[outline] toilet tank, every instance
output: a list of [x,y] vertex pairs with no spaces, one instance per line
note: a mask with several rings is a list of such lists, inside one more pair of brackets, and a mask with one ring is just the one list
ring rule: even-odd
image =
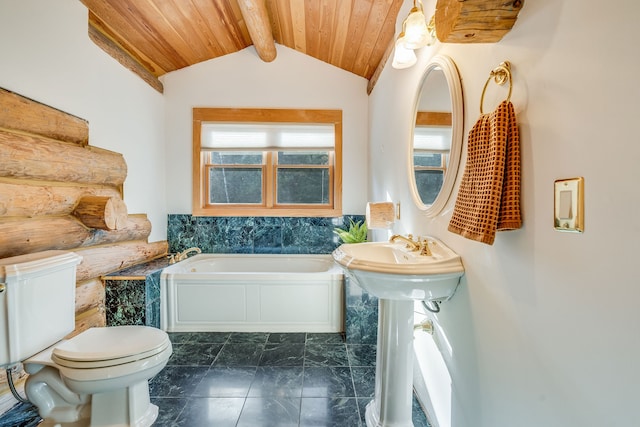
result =
[[47,348],[63,338],[75,328],[75,302],[76,268],[83,258],[72,252],[52,250],[32,254],[0,259],[0,367],[7,367],[17,363]]

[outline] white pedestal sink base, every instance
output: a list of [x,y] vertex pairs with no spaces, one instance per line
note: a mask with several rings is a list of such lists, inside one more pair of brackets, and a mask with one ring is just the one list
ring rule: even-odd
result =
[[379,316],[376,371],[374,400],[367,406],[365,417],[367,427],[412,427],[413,313],[414,300],[441,301],[450,299],[456,290],[464,270],[460,257],[436,238],[428,238],[431,255],[424,254],[420,251],[410,250],[403,244],[392,242],[368,242],[342,245],[333,251],[333,257],[343,268],[349,277],[365,290],[379,299]]
[[365,417],[367,427],[413,427],[412,419],[413,339],[413,301],[379,299],[379,312],[374,400],[367,405]]

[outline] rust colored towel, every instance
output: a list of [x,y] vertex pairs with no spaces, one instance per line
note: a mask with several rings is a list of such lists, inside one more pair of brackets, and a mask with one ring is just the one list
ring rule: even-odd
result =
[[519,134],[513,105],[507,101],[503,101],[494,112],[482,115],[469,133],[466,165],[448,230],[464,237],[490,245],[494,242],[496,231],[518,229],[522,224],[520,206],[520,155]]

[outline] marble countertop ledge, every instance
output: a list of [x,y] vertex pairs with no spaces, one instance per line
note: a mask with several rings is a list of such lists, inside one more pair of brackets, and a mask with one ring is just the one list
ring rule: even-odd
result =
[[102,277],[105,280],[145,280],[147,276],[159,270],[166,268],[169,264],[169,260],[167,256],[163,256],[153,260],[111,273]]

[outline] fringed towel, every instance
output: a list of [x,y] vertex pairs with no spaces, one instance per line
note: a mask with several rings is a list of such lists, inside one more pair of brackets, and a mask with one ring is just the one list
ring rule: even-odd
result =
[[464,237],[490,245],[494,242],[496,231],[519,229],[522,224],[520,208],[520,153],[519,134],[513,105],[508,101],[503,101],[494,112],[482,115],[469,133],[466,165],[448,230]]

